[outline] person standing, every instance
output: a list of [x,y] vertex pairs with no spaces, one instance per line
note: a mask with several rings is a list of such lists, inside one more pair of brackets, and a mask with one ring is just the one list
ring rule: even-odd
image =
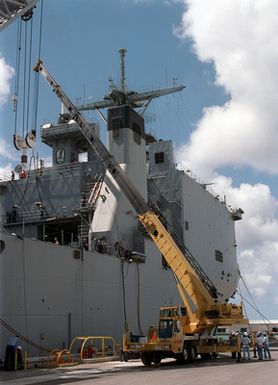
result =
[[263,360],[263,343],[264,339],[262,334],[260,331],[257,335],[256,339],[256,343],[257,349],[259,360]]
[[11,337],[6,347],[5,357],[4,368],[6,370],[14,370],[15,368],[15,355],[17,344],[18,344],[18,340],[16,336],[12,336],[14,337]]
[[246,354],[247,352],[248,360],[252,359],[250,357],[250,339],[247,332],[244,332],[243,336],[241,340],[243,351],[243,360],[245,360]]
[[271,356],[269,346],[269,336],[268,332],[264,332],[263,335],[263,345],[264,359],[268,359],[267,358],[271,359]]
[[257,335],[256,331],[252,333],[252,337],[253,353],[253,358],[257,358],[256,352],[257,354],[256,339],[256,333]]

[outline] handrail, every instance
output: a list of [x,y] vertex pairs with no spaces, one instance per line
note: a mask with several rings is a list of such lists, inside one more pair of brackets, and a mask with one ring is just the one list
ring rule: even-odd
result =
[[[77,341],[81,342],[81,346],[78,350],[78,354],[82,360],[85,359],[90,359],[94,357],[92,356],[97,356],[102,355],[100,356],[104,357],[111,354],[107,354],[108,352],[113,354],[111,355],[115,356],[116,355],[118,348],[118,346],[112,336],[76,336],[72,341],[68,350],[72,355],[75,355],[74,348],[74,347]],[[101,345],[101,350],[100,352],[95,350],[94,345],[95,341],[100,341]],[[105,343],[107,341],[111,341],[112,345],[112,350],[108,351],[107,348],[106,350],[107,346]],[[86,346],[89,341],[91,349],[89,350]]]

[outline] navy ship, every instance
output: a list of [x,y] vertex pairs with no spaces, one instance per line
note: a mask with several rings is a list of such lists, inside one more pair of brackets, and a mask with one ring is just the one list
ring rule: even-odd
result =
[[[139,222],[131,204],[88,143],[76,123],[63,108],[55,122],[41,124],[41,141],[52,150],[52,166],[47,168],[43,159],[36,159],[28,154],[36,139],[35,133],[31,132],[24,137],[14,135],[14,145],[21,153],[21,162],[9,176],[0,181],[0,288],[1,292],[0,313],[0,356],[4,357],[4,349],[11,335],[16,333],[23,339],[23,347],[30,355],[38,353],[38,349],[59,349],[68,346],[73,337],[81,335],[100,335],[111,336],[120,344],[123,330],[127,327],[136,334],[141,334],[157,321],[160,306],[175,305],[181,302],[172,272],[161,254]],[[234,222],[241,219],[242,209],[229,209],[225,200],[209,191],[208,185],[191,176],[191,172],[175,163],[172,140],[159,140],[145,130],[144,112],[154,98],[184,90],[184,85],[142,93],[127,89],[125,81],[125,49],[120,49],[121,78],[119,86],[111,83],[109,93],[100,101],[77,106],[80,111],[95,109],[106,123],[108,138],[108,148],[150,207],[166,221],[171,230],[192,255],[217,289],[222,302],[227,302],[235,293],[239,280]],[[100,126],[93,121],[90,125],[92,131],[100,137]]]

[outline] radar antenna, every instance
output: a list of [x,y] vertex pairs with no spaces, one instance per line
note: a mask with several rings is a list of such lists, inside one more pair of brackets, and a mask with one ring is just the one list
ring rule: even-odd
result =
[[166,95],[181,91],[186,87],[182,85],[173,84],[173,87],[167,88],[155,89],[150,91],[142,92],[137,92],[132,90],[128,90],[125,81],[126,81],[125,64],[125,58],[127,50],[124,48],[119,49],[120,59],[120,74],[121,72],[120,80],[120,84],[118,88],[110,79],[110,90],[108,94],[104,96],[103,100],[98,101],[90,103],[78,105],[77,107],[79,111],[94,110],[98,110],[103,109],[115,106],[122,105],[126,104],[133,108],[141,108],[140,114],[143,115],[150,102],[155,98]]

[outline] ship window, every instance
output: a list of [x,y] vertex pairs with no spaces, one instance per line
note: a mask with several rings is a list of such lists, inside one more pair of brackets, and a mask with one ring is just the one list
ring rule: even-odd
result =
[[141,144],[141,128],[137,123],[133,122],[132,127],[134,140],[137,144]]
[[223,253],[221,251],[217,250],[215,250],[215,259],[220,262],[223,262]]
[[164,152],[157,152],[159,153],[155,153],[155,163],[164,163]]
[[189,222],[187,221],[185,221],[185,230],[189,230]]
[[83,153],[79,153],[78,156],[78,162],[88,162],[88,152],[81,152]]

